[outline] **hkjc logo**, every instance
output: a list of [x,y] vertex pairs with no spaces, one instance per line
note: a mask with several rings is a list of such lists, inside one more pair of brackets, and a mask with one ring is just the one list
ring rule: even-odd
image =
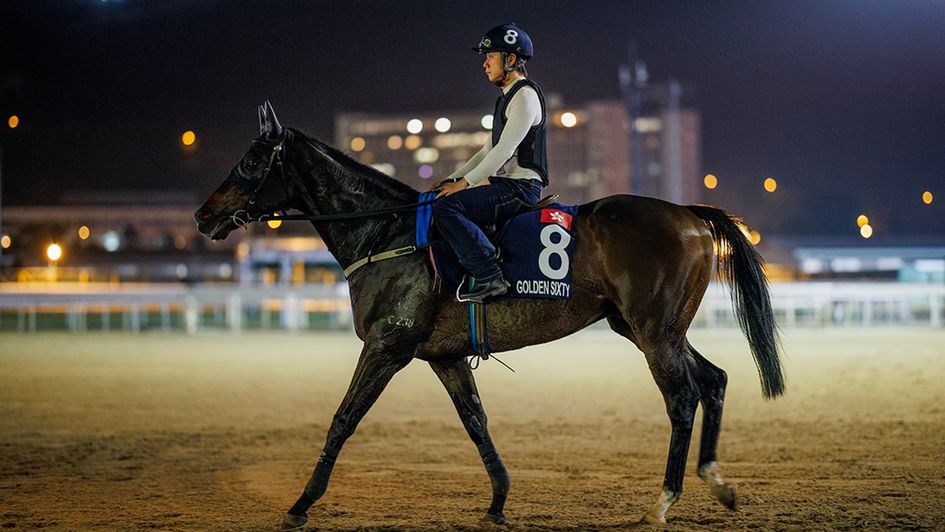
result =
[[572,221],[572,216],[566,213],[556,209],[543,209],[541,216],[541,222],[546,223],[554,223],[559,225],[570,231]]
[[491,47],[491,39],[487,38],[485,38],[481,40],[480,46],[485,47]]

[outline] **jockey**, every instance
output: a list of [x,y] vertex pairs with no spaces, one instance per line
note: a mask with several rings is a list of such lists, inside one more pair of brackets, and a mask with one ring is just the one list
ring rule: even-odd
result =
[[485,298],[505,294],[509,287],[498,264],[496,250],[480,227],[494,225],[499,226],[525,207],[538,203],[542,187],[548,184],[546,144],[546,110],[542,91],[536,83],[528,78],[524,64],[533,54],[532,42],[527,33],[512,22],[490,29],[473,50],[485,56],[483,66],[487,79],[503,91],[496,101],[491,137],[480,151],[454,173],[433,187],[440,199],[434,206],[435,219],[441,233],[450,244],[462,265],[473,279],[473,283],[462,283],[457,292],[458,301],[482,302]]

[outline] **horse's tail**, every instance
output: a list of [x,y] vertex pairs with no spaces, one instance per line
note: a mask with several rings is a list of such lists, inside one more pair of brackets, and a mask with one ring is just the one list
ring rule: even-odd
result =
[[764,398],[774,398],[784,393],[784,379],[779,358],[779,349],[776,326],[771,305],[767,281],[763,271],[764,261],[740,229],[735,219],[719,208],[701,205],[689,205],[688,209],[708,224],[716,246],[717,273],[730,287],[732,302],[737,320],[749,343],[760,377]]

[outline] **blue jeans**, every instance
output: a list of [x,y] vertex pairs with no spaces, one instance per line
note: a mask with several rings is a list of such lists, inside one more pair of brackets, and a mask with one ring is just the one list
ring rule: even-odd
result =
[[462,266],[478,281],[489,282],[502,275],[497,260],[497,251],[479,227],[493,225],[499,227],[525,207],[535,205],[540,198],[541,184],[537,179],[512,179],[494,176],[489,178],[490,185],[468,188],[439,200],[434,205],[434,219],[442,235],[450,244]]

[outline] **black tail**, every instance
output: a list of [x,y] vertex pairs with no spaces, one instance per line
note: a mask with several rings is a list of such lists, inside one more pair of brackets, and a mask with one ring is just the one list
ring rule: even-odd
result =
[[767,281],[763,271],[764,261],[739,228],[734,218],[717,208],[703,205],[691,205],[686,207],[709,225],[717,248],[716,257],[718,274],[731,288],[731,296],[736,317],[742,330],[748,339],[760,375],[763,394],[766,398],[774,398],[784,393],[784,378],[779,360],[777,331],[770,300]]

